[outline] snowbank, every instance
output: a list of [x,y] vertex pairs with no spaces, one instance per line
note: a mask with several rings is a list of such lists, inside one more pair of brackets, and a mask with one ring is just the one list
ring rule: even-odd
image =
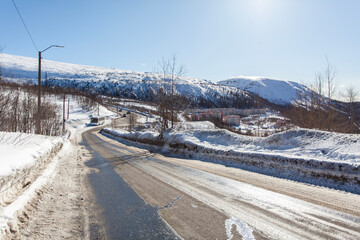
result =
[[149,132],[140,132],[130,133],[123,131],[105,129],[103,133],[148,144],[161,145],[161,150],[172,153],[179,153],[190,157],[194,157],[208,161],[217,162],[230,166],[242,168],[270,175],[339,189],[356,193],[360,193],[360,140],[359,135],[348,135],[301,129],[280,133],[264,138],[251,137],[240,135],[221,129],[168,130],[160,134]]
[[[24,174],[29,181],[26,185],[22,185],[22,188],[18,190],[16,198],[6,203],[6,206],[0,206],[0,239],[20,239],[18,225],[18,221],[23,222],[28,216],[28,212],[31,207],[31,203],[37,196],[41,195],[43,187],[49,183],[54,176],[60,160],[61,156],[70,151],[71,147],[70,141],[66,139],[63,139],[63,145],[57,153],[50,154],[45,154],[38,158],[35,164],[32,168],[28,168],[29,174]],[[37,163],[45,159],[46,164],[41,166]],[[35,136],[39,138],[44,136]]]
[[261,141],[260,144],[264,146],[265,149],[268,149],[274,152],[281,152],[297,156],[306,156],[310,158],[314,158],[327,161],[342,162],[347,162],[347,163],[359,166],[360,164],[360,135],[356,134],[352,135],[348,134],[342,134],[311,130],[300,129],[298,130],[290,131],[273,135]]
[[[11,232],[16,232],[18,215],[21,214],[23,208],[32,201],[38,190],[42,188],[54,172],[55,166],[51,161],[64,144],[65,139],[61,137],[52,137],[40,135],[17,133],[0,132],[0,222],[0,238],[10,235]],[[49,169],[49,164],[53,167]]]
[[62,146],[64,139],[60,137],[53,137],[38,135],[19,133],[14,133],[0,132],[0,154],[1,158],[0,163],[0,206],[5,206],[12,200],[39,175],[39,169],[42,169],[48,162],[51,156],[55,154]]

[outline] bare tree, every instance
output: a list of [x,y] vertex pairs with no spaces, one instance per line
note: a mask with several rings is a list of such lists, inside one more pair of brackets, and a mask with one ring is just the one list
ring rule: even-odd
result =
[[315,82],[312,88],[314,92],[311,96],[311,97],[315,99],[311,99],[311,104],[314,104],[315,102],[315,106],[313,107],[316,112],[316,127],[320,129],[323,129],[324,118],[323,113],[323,108],[324,98],[323,94],[324,90],[324,80],[322,73],[318,73],[316,74],[315,75]]
[[327,62],[327,67],[324,75],[327,86],[327,107],[326,105],[327,113],[327,129],[328,131],[332,131],[335,118],[335,115],[334,108],[332,105],[336,90],[335,85],[336,72],[333,67],[329,62],[328,58],[326,58]]
[[169,103],[171,100],[171,96],[165,93],[167,92],[162,88],[160,88],[158,94],[158,98],[157,100],[159,104],[158,109],[158,113],[161,119],[161,131],[165,131],[168,127],[168,120],[170,119],[169,114],[170,116],[169,107]]
[[135,114],[130,112],[128,115],[129,123],[129,129],[131,132],[134,128],[136,122],[135,115]]
[[294,123],[302,127],[310,128],[314,128],[322,130],[333,131],[348,132],[347,128],[344,124],[345,115],[337,109],[335,100],[336,94],[336,85],[335,81],[336,77],[336,72],[326,57],[327,65],[324,72],[315,74],[314,82],[307,87],[312,90],[307,93],[299,93],[298,106],[293,107],[288,113],[288,116],[292,119]]
[[[316,127],[323,130],[333,131],[335,127],[334,125],[336,122],[336,114],[334,110],[333,104],[333,100],[336,92],[335,83],[336,73],[333,66],[329,62],[328,58],[326,58],[327,63],[327,67],[323,73],[317,73],[315,76],[315,83],[312,88],[315,93],[311,95],[310,102],[311,108],[316,111]],[[315,107],[311,106],[315,103]]]
[[349,129],[350,133],[354,133],[354,116],[355,104],[358,94],[359,93],[355,90],[354,86],[351,86],[346,89],[346,99],[349,105],[349,118],[350,122]]
[[171,120],[171,127],[172,129],[175,119],[175,115],[181,104],[181,103],[176,101],[177,97],[175,93],[175,86],[176,82],[179,78],[185,74],[185,66],[182,64],[178,65],[175,53],[171,58],[168,59],[162,58],[159,63],[163,76],[164,81],[168,80],[170,87],[165,87],[162,91],[162,95],[159,95],[159,102],[160,104],[159,109],[160,115],[162,118],[163,131],[168,127],[168,121]]
[[[34,119],[36,118],[37,110],[35,107],[35,94],[30,91],[23,86],[19,86],[5,85],[5,83],[0,83],[0,131],[12,132],[35,133],[35,123]],[[56,104],[45,101],[44,104],[43,113],[44,117],[41,124],[43,126],[41,134],[55,136],[61,134],[60,127],[60,116],[57,115],[58,110]]]

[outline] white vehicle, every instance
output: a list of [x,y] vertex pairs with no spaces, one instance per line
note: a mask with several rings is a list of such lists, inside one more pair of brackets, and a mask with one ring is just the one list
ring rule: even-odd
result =
[[93,116],[95,117],[91,117],[90,120],[90,125],[98,125],[96,126],[104,124],[105,120],[105,117],[97,116]]

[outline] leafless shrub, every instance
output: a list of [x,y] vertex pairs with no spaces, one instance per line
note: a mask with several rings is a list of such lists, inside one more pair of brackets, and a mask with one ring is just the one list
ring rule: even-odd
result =
[[[0,131],[12,132],[35,133],[35,121],[37,112],[36,103],[36,95],[26,89],[18,87],[13,87],[0,84]],[[48,101],[44,101],[42,107],[43,107],[41,113],[43,117],[41,122],[42,128],[41,134],[53,136],[57,136],[61,134],[61,128],[60,130],[61,122],[60,117],[57,113],[58,112],[57,105]]]
[[184,107],[184,105],[188,102],[186,97],[177,95],[175,92],[175,85],[177,80],[178,82],[179,77],[185,74],[185,66],[181,64],[178,64],[176,55],[173,55],[171,58],[167,59],[162,58],[162,59],[159,63],[163,76],[163,80],[170,82],[165,87],[160,89],[157,100],[159,104],[159,114],[161,118],[161,126],[162,130],[166,130],[169,126],[169,121],[172,129],[176,120],[177,122],[177,114],[180,109]]
[[[350,104],[349,108],[350,114],[349,112],[350,118],[348,115],[339,105],[338,101],[334,100],[336,93],[336,83],[335,85],[336,72],[327,59],[327,67],[323,73],[316,73],[314,82],[307,87],[313,91],[299,93],[297,104],[296,106],[292,106],[288,111],[283,112],[285,116],[289,118],[296,125],[301,127],[321,130],[341,132],[345,133],[354,132],[354,128],[348,126],[354,126],[353,118],[351,116],[353,109],[354,105]],[[347,91],[347,97],[349,102],[355,102],[354,98],[355,90],[353,89]],[[349,117],[350,119],[350,125],[349,122]]]
[[358,94],[358,93],[354,87],[352,86],[351,86],[346,89],[346,101],[347,101],[349,105],[348,109],[349,119],[349,129],[350,133],[355,133],[356,126],[355,123],[355,104]]

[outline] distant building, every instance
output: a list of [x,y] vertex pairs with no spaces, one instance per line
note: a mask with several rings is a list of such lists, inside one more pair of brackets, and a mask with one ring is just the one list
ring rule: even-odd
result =
[[242,116],[248,116],[258,114],[266,114],[266,109],[258,109],[254,108],[256,109],[240,109],[238,110],[238,114]]
[[232,126],[239,126],[240,124],[240,116],[238,115],[227,115],[225,116],[224,116],[223,120],[225,124]]
[[282,127],[287,125],[286,120],[282,119],[278,119],[276,122],[276,123],[275,127],[278,128]]
[[245,109],[225,108],[213,108],[209,109],[190,109],[186,110],[187,115],[189,115],[192,120],[195,121],[203,121],[217,119],[223,120],[225,116],[231,115],[246,116],[258,114],[266,114],[266,109]]

